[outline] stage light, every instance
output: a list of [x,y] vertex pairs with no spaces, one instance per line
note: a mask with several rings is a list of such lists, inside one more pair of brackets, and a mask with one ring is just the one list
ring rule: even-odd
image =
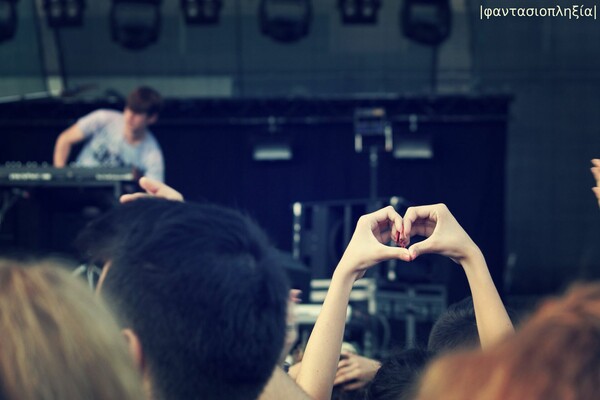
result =
[[356,153],[361,153],[365,151],[391,152],[393,148],[393,144],[392,125],[386,116],[386,110],[383,108],[356,108],[354,114],[355,148]]
[[43,5],[48,25],[52,28],[62,27],[81,26],[83,22],[83,11],[85,7],[85,0],[44,0]]
[[404,3],[401,14],[401,23],[403,33],[406,37],[419,43],[431,46],[437,46],[450,36],[452,18],[449,0],[404,0]]
[[277,41],[288,43],[297,41],[305,37],[308,33],[312,17],[312,6],[310,0],[261,0],[259,7],[259,23],[261,32],[265,35]]
[[220,12],[223,5],[223,0],[181,0],[181,7],[186,23],[191,24],[215,24],[219,22]]
[[131,50],[139,50],[144,48],[157,41],[160,30],[160,8],[161,0],[113,0],[110,15],[111,39],[124,47]]
[[17,26],[17,21],[16,4],[17,0],[0,0],[0,42],[2,42],[13,38],[16,32]]
[[377,21],[377,15],[378,11],[381,6],[381,0],[339,0],[338,5],[342,22],[345,24],[375,24]]

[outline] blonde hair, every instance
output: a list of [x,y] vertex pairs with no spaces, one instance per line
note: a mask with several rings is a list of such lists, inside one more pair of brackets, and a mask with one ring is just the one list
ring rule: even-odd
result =
[[418,400],[442,399],[531,400],[543,400],[557,398],[568,400],[596,399],[600,390],[600,284],[576,285],[563,298],[547,301],[531,318],[516,335],[506,340],[488,352],[465,352],[443,357],[430,367],[421,383]]
[[84,284],[53,263],[44,262],[27,265],[8,260],[0,260],[0,398],[8,400],[74,400],[143,399],[141,379],[125,346],[125,341],[119,331],[116,323],[108,311]]

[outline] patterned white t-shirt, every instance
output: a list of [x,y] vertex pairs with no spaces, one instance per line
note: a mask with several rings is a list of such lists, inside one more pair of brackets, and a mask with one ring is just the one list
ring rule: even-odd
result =
[[102,109],[93,112],[79,119],[76,124],[84,134],[87,141],[77,158],[76,165],[90,167],[102,166],[123,167],[134,167],[140,170],[145,176],[164,182],[164,162],[161,149],[157,141],[150,131],[146,131],[144,139],[136,145],[129,144],[124,137],[125,122],[123,113],[113,110]]

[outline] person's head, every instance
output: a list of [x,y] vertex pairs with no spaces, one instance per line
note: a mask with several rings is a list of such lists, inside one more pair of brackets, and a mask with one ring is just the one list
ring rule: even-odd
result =
[[124,114],[126,127],[127,130],[135,134],[139,134],[145,131],[148,126],[156,122],[162,107],[163,101],[161,95],[155,90],[149,87],[144,86],[134,89],[127,98]]
[[425,350],[417,348],[400,350],[392,354],[385,360],[367,389],[365,400],[409,400],[414,398],[414,389],[424,368],[431,357],[431,353]]
[[139,400],[143,396],[140,376],[127,351],[125,343],[116,323],[108,311],[83,283],[56,265],[47,262],[25,263],[5,259],[0,261],[0,399],[6,400],[63,399],[67,400],[94,399],[124,399]]
[[256,399],[271,375],[282,348],[286,329],[286,314],[288,289],[283,270],[278,264],[276,255],[261,229],[240,213],[218,206],[176,202],[157,199],[141,199],[118,207],[90,226],[90,230],[110,235],[109,240],[98,239],[100,258],[110,258],[110,266],[103,282],[102,293],[107,293],[121,316],[134,353],[150,380],[154,396],[169,399]]
[[452,304],[435,322],[430,333],[428,343],[428,350],[433,353],[442,353],[462,349],[475,348],[480,346],[480,344],[472,298],[468,297],[459,302]]
[[539,400],[556,398],[565,399],[594,399],[598,397],[600,370],[600,283],[573,287],[564,297],[546,302],[522,327],[517,333],[486,352],[468,352],[444,357],[432,365],[423,379],[418,398],[424,400],[444,398],[449,399],[485,398],[491,400],[511,400],[522,399]]

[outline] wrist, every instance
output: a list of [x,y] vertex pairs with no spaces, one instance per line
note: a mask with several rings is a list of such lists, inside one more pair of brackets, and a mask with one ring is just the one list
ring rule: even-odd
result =
[[358,272],[356,263],[352,263],[347,261],[343,256],[333,273],[332,280],[344,282],[351,282],[352,285],[358,278],[360,274],[360,270]]
[[470,270],[477,269],[477,267],[483,264],[485,265],[485,259],[481,251],[478,246],[474,244],[470,247],[469,247],[460,261],[461,266],[466,270]]

